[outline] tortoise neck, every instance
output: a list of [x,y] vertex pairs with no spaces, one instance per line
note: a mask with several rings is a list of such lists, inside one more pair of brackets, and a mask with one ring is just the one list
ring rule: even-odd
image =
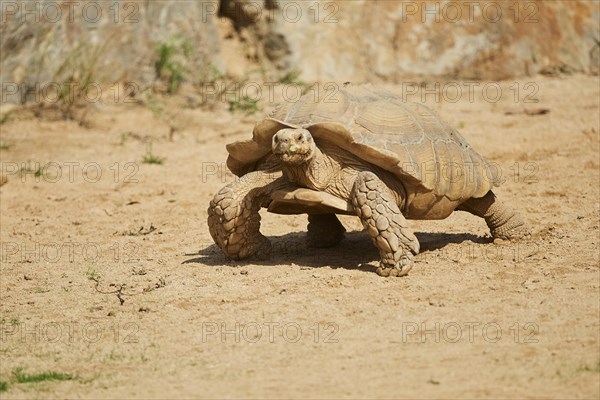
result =
[[288,180],[300,186],[309,188],[315,190],[324,190],[329,184],[330,177],[332,176],[334,169],[333,161],[327,156],[316,146],[314,154],[310,159],[303,163],[299,164],[283,164],[283,171]]

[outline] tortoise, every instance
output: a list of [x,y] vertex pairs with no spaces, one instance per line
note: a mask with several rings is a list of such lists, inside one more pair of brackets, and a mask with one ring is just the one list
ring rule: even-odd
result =
[[317,247],[334,246],[342,240],[345,230],[335,214],[357,215],[380,253],[381,260],[376,272],[383,276],[404,276],[411,269],[413,257],[419,253],[419,244],[406,219],[426,220],[447,218],[454,210],[466,211],[485,219],[493,238],[518,239],[530,236],[523,218],[498,200],[492,189],[500,183],[499,171],[475,151],[458,132],[446,123],[433,111],[422,104],[403,101],[398,95],[371,85],[347,85],[329,91],[305,94],[296,102],[284,102],[267,117],[255,125],[252,139],[228,144],[227,167],[239,178],[222,188],[213,198],[208,209],[208,227],[213,240],[230,259],[267,258],[272,250],[269,240],[259,232],[261,207],[278,214],[308,214],[308,244]]

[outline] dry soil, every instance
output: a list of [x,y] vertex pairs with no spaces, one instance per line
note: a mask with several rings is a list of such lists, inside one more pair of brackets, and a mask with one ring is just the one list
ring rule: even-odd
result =
[[[1,398],[557,398],[596,398],[600,397],[599,232],[599,78],[595,76],[541,77],[500,83],[483,98],[479,85],[471,102],[466,90],[455,103],[449,101],[453,87],[441,85],[442,97],[427,96],[424,100],[460,131],[481,154],[501,168],[505,181],[496,194],[521,212],[533,230],[531,241],[494,243],[482,219],[458,211],[444,221],[412,221],[423,248],[410,275],[401,279],[376,276],[377,252],[355,218],[343,217],[348,237],[336,248],[315,250],[305,246],[306,217],[263,214],[263,232],[272,239],[274,250],[271,260],[254,263],[228,261],[212,243],[206,224],[208,200],[234,177],[225,170],[226,143],[250,137],[253,125],[270,107],[251,115],[230,112],[220,104],[213,110],[189,107],[185,96],[160,99],[161,104],[93,104],[85,125],[14,109],[0,127],[2,168],[9,181],[1,187],[0,380],[6,383]],[[73,379],[22,383],[17,378],[44,372],[70,375]],[[141,162],[148,153],[162,159],[162,165]],[[502,88],[502,98],[493,102],[496,88]],[[421,101],[420,95],[409,95],[408,100]]]

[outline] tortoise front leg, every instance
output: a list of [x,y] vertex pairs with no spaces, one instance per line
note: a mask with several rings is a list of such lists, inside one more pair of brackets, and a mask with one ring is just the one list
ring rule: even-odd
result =
[[367,230],[375,246],[379,249],[381,260],[377,273],[382,276],[405,276],[412,267],[412,259],[419,251],[419,242],[413,233],[408,227],[407,221],[402,214],[389,188],[373,172],[361,172],[355,181],[352,193],[352,200],[356,211],[363,225]]
[[262,171],[256,171],[247,174],[235,181],[222,188],[211,201],[208,210],[208,222],[210,234],[215,242],[230,259],[239,260],[252,257],[265,258],[270,255],[271,247],[270,241],[260,233],[260,218],[259,211],[263,203],[267,200],[270,193],[284,183],[282,178],[277,179],[273,173]]

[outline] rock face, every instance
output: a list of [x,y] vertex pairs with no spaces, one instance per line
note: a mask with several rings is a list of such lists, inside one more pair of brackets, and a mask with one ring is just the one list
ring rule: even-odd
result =
[[[94,1],[14,1],[2,0],[0,11],[0,79],[5,86],[14,83],[32,86],[36,83],[75,81],[82,83],[87,80],[105,83],[121,81],[131,81],[141,86],[151,83],[157,77],[156,62],[159,57],[158,47],[162,44],[171,44],[176,48],[170,58],[185,58],[181,63],[181,69],[198,70],[210,62],[219,49],[219,37],[215,22],[218,6],[217,1],[146,1],[134,0]],[[192,50],[183,57],[185,47]]]
[[600,19],[600,3],[592,1],[536,1],[508,2],[486,1],[469,2],[447,1],[399,1],[353,0],[319,2],[232,0],[222,2],[228,10],[224,15],[234,19],[239,31],[252,30],[266,57],[275,67],[285,69],[298,68],[306,80],[360,81],[377,79],[397,81],[408,75],[420,75],[480,79],[501,79],[532,74],[553,69],[589,72],[597,72],[600,59],[600,33],[598,23]]
[[[296,69],[304,81],[398,81],[417,75],[475,79],[503,79],[546,71],[577,71],[597,73],[600,60],[600,1],[526,1],[518,2],[478,1],[468,2],[446,1],[347,0],[309,1],[279,0],[150,1],[132,0],[60,2],[52,1],[5,1],[0,2],[0,77],[5,95],[6,84],[17,83],[30,87],[36,83],[94,80],[100,82],[133,81],[141,86],[149,84],[157,77],[158,46],[170,42],[175,49],[169,55],[185,73],[185,80],[201,81],[206,69],[224,72],[237,69],[238,75],[253,66],[279,76]],[[224,22],[233,27],[224,35]]]

